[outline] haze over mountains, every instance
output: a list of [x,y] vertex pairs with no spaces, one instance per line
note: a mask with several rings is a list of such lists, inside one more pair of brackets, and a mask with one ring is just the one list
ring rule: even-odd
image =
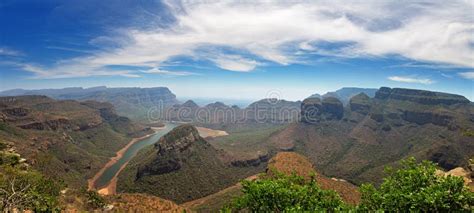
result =
[[[450,170],[458,167],[469,168],[469,160],[474,154],[473,134],[474,126],[474,105],[468,99],[459,95],[419,90],[382,87],[372,94],[372,89],[345,88],[319,97],[313,95],[302,101],[289,101],[274,99],[262,99],[242,108],[217,102],[201,106],[190,100],[180,104],[173,93],[166,88],[69,88],[60,90],[6,91],[2,95],[19,95],[0,97],[0,139],[5,142],[29,164],[46,175],[56,174],[53,178],[76,187],[82,186],[103,167],[110,158],[133,138],[153,133],[153,128],[139,123],[150,123],[145,116],[149,116],[149,108],[161,110],[159,119],[154,121],[188,123],[177,127],[150,146],[143,148],[118,174],[117,193],[124,193],[130,204],[120,204],[120,199],[114,198],[116,205],[134,205],[132,200],[139,197],[133,193],[144,193],[166,199],[179,204],[209,197],[200,204],[192,204],[193,208],[216,210],[240,193],[235,186],[238,181],[265,171],[269,160],[281,152],[294,152],[303,155],[319,172],[326,184],[338,190],[340,183],[325,178],[324,176],[341,178],[355,185],[350,185],[351,191],[341,191],[350,202],[357,202],[357,185],[367,182],[381,182],[383,166],[392,165],[409,156],[436,162],[443,170]],[[219,137],[202,138],[194,126],[207,127],[227,131]],[[133,120],[123,116],[132,114]],[[348,100],[345,105],[342,100]]]
[[[137,120],[142,120],[149,119],[150,115],[166,117],[170,120],[176,119],[176,114],[172,110],[178,111],[180,107],[188,107],[186,103],[197,106],[190,106],[191,110],[195,110],[199,108],[194,100],[190,100],[181,105],[176,96],[167,87],[141,88],[108,88],[104,86],[87,88],[75,87],[60,89],[51,89],[29,90],[17,89],[4,91],[0,92],[0,96],[39,95],[44,95],[55,99],[64,100],[92,100],[112,103],[116,107],[118,114]],[[214,111],[219,108],[223,110],[227,108],[246,108],[245,112],[236,113],[234,120],[242,119],[242,114],[249,114],[250,111],[258,109],[271,107],[274,112],[276,110],[281,112],[282,108],[286,109],[290,112],[298,109],[300,103],[297,101],[273,100],[263,97],[264,99],[251,103],[244,107],[242,101],[228,101],[231,102],[237,102],[240,106],[235,105],[227,106],[221,102],[211,103],[207,103],[200,99],[198,101],[201,105],[200,107],[214,109]],[[334,92],[329,92],[321,96],[317,94],[311,95],[311,97],[336,97],[346,105],[351,97],[362,92],[373,98],[376,89],[369,89],[349,87],[343,88]],[[296,115],[290,113],[283,118],[271,118],[278,122],[284,122],[281,120],[294,120]],[[203,119],[213,120],[211,123],[219,119],[216,115],[208,115]],[[174,108],[163,115],[160,111],[168,108]],[[257,116],[254,111],[253,115],[249,115],[249,119],[253,119]],[[181,115],[182,119],[186,119],[186,115]],[[188,114],[193,112],[185,112]]]
[[100,0],[71,1],[51,0],[0,0],[0,212],[325,212],[474,212],[474,0],[427,1],[423,0],[397,1],[278,1]]

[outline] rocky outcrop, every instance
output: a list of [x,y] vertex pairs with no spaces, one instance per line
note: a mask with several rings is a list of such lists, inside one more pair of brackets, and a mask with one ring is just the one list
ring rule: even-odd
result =
[[435,125],[442,126],[448,126],[452,120],[453,119],[451,116],[447,115],[440,114],[432,112],[425,112],[409,111],[405,111],[403,115],[402,116],[403,119],[409,122],[415,123],[421,125],[431,123]]
[[44,130],[57,130],[62,129],[66,130],[69,129],[73,129],[73,124],[72,126],[68,119],[61,118],[59,119],[49,120],[42,122],[34,122],[26,124],[20,125],[19,127],[23,129],[27,129]]
[[301,105],[301,122],[306,123],[317,123],[323,120],[342,119],[344,112],[343,103],[336,98],[332,97],[327,97],[321,102],[319,98],[308,98],[303,101]]
[[355,96],[350,99],[349,106],[351,110],[365,115],[369,113],[371,105],[371,101],[369,95],[368,97],[365,93],[361,93]]
[[390,99],[406,101],[410,101],[422,104],[429,105],[434,105],[443,104],[447,105],[458,104],[467,104],[471,102],[464,97],[460,95],[436,92],[421,90],[410,89],[396,88],[381,87],[376,93],[375,98],[381,100]]
[[320,121],[320,116],[322,112],[323,107],[320,99],[318,98],[307,98],[302,102],[301,107],[301,122],[306,123],[316,123]]
[[231,165],[237,167],[243,167],[256,166],[260,165],[260,164],[268,161],[269,160],[269,156],[268,153],[264,153],[266,154],[261,154],[255,157],[256,158],[243,159],[235,160],[231,161]]
[[[185,162],[190,153],[188,149],[198,141],[204,142],[204,139],[200,137],[198,132],[196,128],[190,125],[183,125],[178,127],[177,127],[167,134],[161,138],[154,146],[155,152],[156,150],[156,155],[152,162],[149,162],[145,165],[141,166],[138,170],[137,175],[137,179],[138,179],[144,176],[153,175],[158,175],[172,172],[178,170],[182,167],[183,162]],[[201,145],[209,146],[207,142]]]
[[25,108],[17,107],[15,108],[11,108],[3,109],[2,112],[8,115],[20,117],[22,117],[26,116],[29,112],[29,110]]
[[344,111],[343,105],[341,101],[338,99],[334,97],[328,97],[323,99],[322,104],[323,115],[325,115],[325,118],[328,119],[340,119],[343,117]]

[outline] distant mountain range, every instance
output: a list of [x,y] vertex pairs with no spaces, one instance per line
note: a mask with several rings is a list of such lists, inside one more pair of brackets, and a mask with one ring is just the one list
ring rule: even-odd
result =
[[[168,120],[176,122],[178,118],[186,118],[194,125],[206,124],[226,130],[230,135],[214,138],[202,138],[194,126],[187,124],[179,126],[157,141],[139,152],[119,175],[117,188],[118,192],[147,193],[182,203],[215,193],[235,184],[242,179],[265,171],[269,160],[280,152],[295,152],[302,155],[315,166],[322,176],[341,178],[357,185],[366,182],[382,181],[383,167],[394,165],[402,159],[413,156],[420,160],[430,160],[447,170],[457,167],[467,168],[469,159],[474,155],[474,105],[463,96],[422,90],[383,87],[377,90],[373,96],[364,92],[357,93],[354,88],[338,93],[351,97],[346,105],[337,96],[311,97],[299,102],[271,99],[262,99],[242,108],[217,102],[201,106],[190,100],[180,104],[167,88],[107,88],[100,87],[87,89],[77,88],[68,88],[64,90],[40,90],[59,99],[79,99],[88,101],[64,100],[55,100],[49,97],[37,95],[24,95],[25,91],[13,90],[8,94],[21,94],[22,96],[0,97],[0,141],[18,152],[27,163],[47,176],[65,181],[69,187],[80,187],[133,138],[152,133],[151,129],[116,113],[115,107],[120,105],[123,114],[156,106],[156,100],[163,101],[167,100]],[[344,188],[352,185],[327,178],[327,184]],[[229,111],[234,112],[237,119],[245,119],[244,123],[227,121]],[[232,194],[217,194],[221,202],[232,200]],[[94,100],[110,100],[113,104]],[[290,112],[285,115],[278,112]]]
[[344,87],[340,89],[333,92],[327,92],[327,93],[323,95],[317,94],[317,93],[310,96],[309,98],[314,98],[314,97],[318,98],[333,97],[337,98],[344,104],[342,105],[347,105],[352,97],[361,93],[365,93],[368,96],[372,98],[374,97],[376,92],[379,89],[371,88],[366,88],[348,87]]
[[16,89],[0,92],[0,96],[38,95],[43,95],[60,100],[65,100],[69,99],[74,100],[93,100],[103,102],[108,102],[114,105],[120,115],[124,115],[135,120],[148,120],[148,115],[152,109],[153,110],[162,109],[173,105],[179,103],[174,94],[167,87],[140,88],[136,87],[126,88],[108,88],[104,86],[88,88],[75,87],[60,89],[51,89],[29,90]]

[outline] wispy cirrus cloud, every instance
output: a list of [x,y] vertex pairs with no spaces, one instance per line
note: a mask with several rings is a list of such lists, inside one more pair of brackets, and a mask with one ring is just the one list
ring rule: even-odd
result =
[[186,71],[174,71],[164,70],[157,67],[155,67],[153,68],[148,70],[140,71],[147,74],[158,74],[162,75],[177,76],[182,76],[197,75],[197,73],[190,72]]
[[390,79],[388,80],[399,82],[407,83],[411,83],[426,84],[426,85],[435,83],[436,82],[428,78],[420,78],[408,76],[391,76],[387,78]]
[[474,71],[469,71],[471,72],[464,72],[458,73],[460,76],[466,79],[474,80]]
[[34,74],[33,79],[48,79],[71,78],[83,77],[96,76],[119,76],[133,78],[141,77],[141,76],[128,70],[115,70],[103,68],[99,69],[93,66],[81,65],[77,65],[61,66],[60,68],[52,69],[46,69],[42,67],[36,65],[26,64],[16,64],[24,70],[30,72]]
[[0,56],[22,56],[23,54],[23,53],[17,50],[14,50],[10,48],[5,47],[1,47],[0,45]]
[[[78,72],[77,76],[109,74],[117,74],[117,71],[106,69],[111,65],[119,65],[155,68],[177,56],[187,56],[213,62],[219,68],[232,71],[248,72],[268,62],[285,65],[301,62],[305,55],[314,53],[337,57],[382,57],[395,54],[417,61],[428,63],[440,63],[463,67],[474,67],[473,43],[474,21],[472,14],[474,4],[467,0],[441,1],[378,1],[374,0],[349,2],[337,1],[265,2],[250,2],[235,1],[215,2],[167,1],[170,13],[175,21],[165,27],[161,25],[144,30],[130,29],[120,30],[123,34],[105,39],[110,43],[117,44],[116,48],[103,50],[86,56],[63,61],[35,73],[39,76],[74,76],[73,72]],[[220,46],[240,50],[242,54],[236,53],[231,55],[220,52],[207,53],[215,56],[208,58],[200,56],[199,49],[207,46]],[[321,43],[339,44],[343,43],[348,45],[336,50],[326,46],[320,46]],[[123,70],[122,76],[134,76],[133,71]],[[395,78],[401,81],[410,82],[409,78]],[[418,80],[413,82],[428,84],[431,82]]]

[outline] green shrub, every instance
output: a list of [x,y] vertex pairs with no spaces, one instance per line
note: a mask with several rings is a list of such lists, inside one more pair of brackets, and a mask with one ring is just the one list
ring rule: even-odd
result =
[[95,191],[91,190],[92,191],[86,190],[84,190],[85,198],[86,196],[87,205],[89,208],[96,209],[105,207],[106,203],[105,199],[101,196]]
[[15,209],[22,211],[25,210],[32,210],[36,212],[44,212],[59,211],[58,204],[58,199],[61,187],[60,185],[44,177],[39,172],[28,170],[23,170],[9,166],[0,166],[0,211],[11,212]]
[[10,166],[14,166],[18,164],[19,164],[21,158],[19,157],[21,156],[15,153],[12,153],[8,152],[0,151],[0,167],[1,165]]
[[370,184],[365,184],[361,186],[362,202],[358,209],[365,211],[375,211],[380,210],[385,211],[406,212],[410,211],[431,212],[459,212],[461,211],[472,212],[474,204],[474,193],[470,192],[464,185],[462,178],[451,176],[444,177],[435,174],[436,169],[436,165],[428,161],[417,164],[415,158],[410,158],[401,162],[402,168],[396,171],[390,168],[385,169],[389,176],[383,180],[383,183],[377,188]]
[[275,177],[264,179],[260,179],[253,181],[242,181],[244,195],[236,200],[235,203],[223,211],[247,209],[253,212],[278,212],[325,211],[334,211],[343,210],[347,208],[335,191],[328,190],[324,190],[318,187],[314,178],[309,181],[305,181],[304,178],[295,175],[287,176],[278,173]]

